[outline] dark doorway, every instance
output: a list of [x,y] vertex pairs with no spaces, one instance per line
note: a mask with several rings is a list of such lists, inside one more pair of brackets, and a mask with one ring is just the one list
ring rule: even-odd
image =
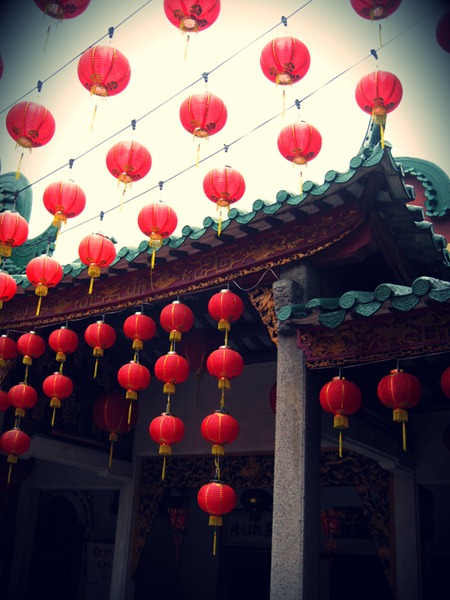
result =
[[342,555],[334,554],[332,558],[329,575],[330,579],[330,587],[329,600],[381,600],[392,600],[392,594],[385,575],[383,571],[381,560],[375,555]]
[[221,548],[216,600],[247,600],[254,597],[260,600],[269,600],[270,592],[270,582],[271,552],[270,548],[255,549]]
[[85,530],[84,526],[79,523],[77,514],[71,502],[65,497],[57,496],[44,505],[38,514],[37,519],[27,589],[27,598],[44,598],[48,600],[77,600],[79,596],[79,586]]

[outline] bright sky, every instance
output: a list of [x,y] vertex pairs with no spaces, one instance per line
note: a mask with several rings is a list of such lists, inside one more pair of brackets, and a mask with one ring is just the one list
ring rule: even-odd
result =
[[[204,217],[217,215],[216,207],[204,194],[202,184],[206,171],[228,165],[241,172],[246,182],[246,194],[234,207],[248,212],[257,198],[272,202],[280,189],[299,193],[299,170],[280,155],[276,140],[281,129],[299,118],[319,129],[323,139],[322,152],[303,169],[303,179],[322,183],[328,170],[347,172],[351,158],[357,154],[370,118],[355,104],[355,89],[359,79],[377,68],[393,72],[403,83],[403,100],[397,109],[388,115],[386,138],[393,146],[393,155],[429,159],[450,174],[450,137],[448,111],[448,82],[450,55],[438,46],[435,36],[436,23],[449,7],[444,0],[403,0],[399,10],[382,22],[382,48],[377,24],[357,16],[348,0],[259,0],[223,0],[219,19],[208,29],[192,36],[184,59],[186,38],[165,18],[162,0],[92,0],[84,14],[56,25],[38,9],[33,0],[3,0],[0,10],[0,52],[4,62],[4,73],[0,83],[0,157],[3,173],[17,169],[20,153],[4,126],[8,109],[18,101],[29,100],[46,106],[56,119],[56,134],[46,146],[26,152],[20,169],[33,185],[33,204],[29,239],[41,233],[53,220],[41,201],[45,188],[54,181],[72,179],[84,189],[88,202],[82,214],[63,225],[54,256],[63,264],[78,258],[78,245],[83,237],[95,231],[117,239],[117,250],[125,246],[137,246],[145,237],[136,224],[140,208],[161,198],[178,213],[177,235],[185,225],[201,227]],[[77,78],[78,57],[88,46],[110,44],[125,54],[131,65],[131,82],[121,94],[102,100],[88,94]],[[286,34],[298,38],[310,49],[311,67],[302,80],[286,90],[286,111],[283,116],[282,90],[263,76],[259,63],[262,47],[274,38]],[[179,106],[188,95],[206,90],[220,97],[228,108],[228,119],[224,128],[201,145],[199,167],[195,166],[197,141],[180,125]],[[153,163],[149,174],[124,193],[106,167],[106,153],[117,141],[133,139],[143,144],[151,153]],[[91,125],[95,104],[98,108],[92,131]],[[38,80],[45,82],[39,94],[36,88]],[[108,36],[108,28],[115,27],[112,40]],[[287,28],[282,23],[281,16],[288,17]],[[295,99],[301,100],[300,112],[295,106]],[[210,73],[206,85],[201,74]],[[376,48],[378,61],[369,53]],[[70,159],[76,159],[71,170],[68,165]],[[138,121],[133,133],[131,120]],[[158,182],[165,182],[160,193]]]

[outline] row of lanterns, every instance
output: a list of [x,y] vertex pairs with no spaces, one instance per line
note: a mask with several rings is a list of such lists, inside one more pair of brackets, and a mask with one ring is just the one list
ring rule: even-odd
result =
[[[221,515],[233,508],[222,496],[235,497],[234,492],[220,480],[220,457],[224,455],[224,445],[233,442],[238,433],[238,422],[226,411],[224,401],[225,390],[230,389],[230,380],[241,374],[244,364],[241,356],[228,346],[228,334],[231,322],[239,318],[243,310],[242,299],[226,289],[211,297],[208,306],[209,315],[218,322],[218,329],[225,333],[224,344],[209,354],[206,363],[207,371],[218,380],[218,387],[222,393],[219,409],[204,419],[201,426],[201,434],[212,446],[212,453],[215,457],[216,478],[204,487],[199,497],[199,505],[210,514],[210,522],[217,527],[221,522]],[[124,320],[123,332],[131,341],[133,359],[118,370],[117,377],[119,383],[126,391],[125,396],[119,392],[101,395],[96,401],[93,408],[94,420],[99,428],[109,432],[110,450],[109,460],[111,466],[113,446],[119,435],[128,432],[135,426],[138,416],[137,394],[148,387],[150,380],[150,371],[139,363],[139,353],[145,342],[151,340],[156,332],[156,323],[148,316],[138,312]],[[190,370],[189,362],[176,352],[176,344],[181,341],[182,335],[191,329],[194,319],[192,311],[180,301],[175,301],[161,310],[160,324],[169,335],[170,348],[167,354],[157,359],[154,368],[155,375],[163,384],[163,390],[167,395],[166,410],[149,424],[149,435],[160,447],[160,453],[164,459],[162,476],[164,480],[166,457],[170,455],[172,446],[182,440],[184,433],[184,426],[181,420],[171,412],[171,397],[175,392],[177,385],[186,381]],[[38,399],[37,390],[28,383],[28,373],[33,361],[44,355],[46,344],[42,337],[33,332],[20,335],[17,341],[6,335],[0,336],[0,364],[4,366],[17,357],[18,353],[22,354],[25,373],[23,382],[13,386],[8,392],[0,391],[0,410],[6,410],[11,406],[15,408],[15,423],[13,429],[2,436],[1,447],[7,454],[11,468],[18,456],[28,451],[30,439],[20,428],[20,419],[25,416],[25,411],[33,407]],[[77,350],[79,342],[78,335],[66,325],[50,333],[48,342],[59,365],[59,370],[46,378],[41,387],[50,400],[50,406],[53,410],[52,425],[54,424],[55,412],[73,392],[73,382],[62,372],[68,356]],[[91,347],[95,359],[94,378],[97,374],[98,362],[116,341],[116,331],[102,319],[89,325],[84,332],[84,339]],[[219,494],[215,501],[211,500],[208,485]],[[205,505],[201,499],[205,495]]]
[[[110,46],[93,46],[84,52],[78,61],[78,76],[81,83],[92,95],[104,97],[117,95],[127,87],[131,72],[127,58],[118,50]],[[293,37],[285,36],[272,39],[261,51],[260,64],[263,74],[272,82],[283,87],[299,82],[309,70],[310,56],[308,49],[301,41]],[[45,145],[52,139],[55,131],[55,121],[48,108],[32,102],[20,102],[10,109],[6,118],[7,130],[18,146],[30,149]],[[357,104],[383,129],[387,114],[397,107],[402,97],[402,86],[397,77],[391,73],[378,70],[360,79],[355,94]],[[227,121],[227,110],[223,100],[209,92],[191,95],[182,102],[179,113],[181,123],[186,130],[200,141],[221,131]],[[111,174],[124,184],[124,188],[148,175],[152,164],[151,154],[145,146],[135,141],[119,141],[106,154],[106,165]],[[303,166],[319,154],[322,144],[321,133],[314,127],[302,120],[282,128],[276,144],[283,157],[294,164]],[[230,205],[240,200],[245,192],[245,180],[239,172],[227,166],[221,169],[213,169],[204,176],[203,187],[205,195],[216,204],[219,212],[218,231],[220,236],[223,209],[229,210]],[[44,193],[44,206],[54,217],[53,223],[58,229],[68,219],[79,215],[86,205],[86,194],[72,181],[51,183]],[[164,9],[170,21],[184,31],[198,31],[210,26],[217,18],[220,10],[220,1],[198,3],[187,10],[184,3],[165,0]],[[157,209],[142,209],[138,216],[139,227],[149,238],[153,267],[156,252],[162,244],[163,239],[170,236],[177,226],[176,213],[161,203],[150,205],[157,207],[159,219],[153,213],[149,223],[148,213]],[[94,278],[99,276],[101,268],[109,266],[115,257],[112,242],[103,235],[94,242],[95,252],[86,249],[85,239],[80,245],[80,259],[89,266],[91,277],[90,294]],[[353,8],[366,19],[370,8],[370,18],[381,19],[395,11],[399,3],[380,3],[368,8],[371,2],[354,2]],[[0,245],[15,246],[23,244],[27,236],[26,226],[22,223],[16,237],[9,235],[0,225]],[[77,10],[84,11],[88,3],[84,2],[71,10],[67,3],[55,8],[53,3],[41,3],[40,9],[51,11],[52,16],[70,14],[76,17]],[[47,288],[59,283],[60,270],[56,268],[55,276],[48,278],[49,286],[36,276],[29,280],[45,294]],[[3,301],[10,299],[13,284],[9,281]]]
[[[402,424],[402,447],[406,452],[406,424],[408,420],[408,410],[416,406],[420,402],[422,390],[420,380],[413,375],[398,368],[392,370],[377,383],[377,396],[382,405],[392,410],[393,421]],[[319,399],[321,406],[325,411],[333,414],[333,427],[339,430],[339,456],[342,457],[342,431],[349,427],[349,416],[360,409],[362,402],[362,396],[360,388],[353,382],[339,375],[334,377],[320,389]],[[450,366],[441,375],[441,388],[444,394],[450,398]]]

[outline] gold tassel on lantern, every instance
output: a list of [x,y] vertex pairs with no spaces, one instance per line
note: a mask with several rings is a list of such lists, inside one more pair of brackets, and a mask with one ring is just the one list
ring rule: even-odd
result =
[[339,429],[339,457],[342,458],[342,449],[343,445],[342,440],[342,430],[348,428],[349,424],[347,415],[342,414],[334,414],[333,424],[334,428]]
[[406,423],[408,420],[408,415],[407,410],[399,408],[395,408],[393,412],[393,421],[398,422],[402,424],[402,448],[405,453],[407,449],[406,440]]
[[88,266],[88,274],[91,278],[90,280],[90,284],[88,294],[92,294],[93,291],[94,279],[99,277],[101,273],[101,270],[99,266],[93,264]]
[[56,397],[52,397],[50,401],[50,407],[53,408],[53,409],[51,424],[53,428],[55,421],[56,409],[59,409],[61,406],[61,400]]
[[109,468],[111,468],[112,464],[113,452],[113,448],[114,442],[116,442],[118,441],[118,437],[116,433],[112,432],[109,436],[110,445],[109,456]]

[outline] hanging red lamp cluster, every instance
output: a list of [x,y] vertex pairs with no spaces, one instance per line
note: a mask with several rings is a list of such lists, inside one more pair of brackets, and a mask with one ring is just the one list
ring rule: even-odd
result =
[[131,184],[142,179],[149,173],[152,163],[152,159],[149,151],[145,146],[133,140],[129,141],[120,141],[110,148],[106,156],[106,165],[109,172],[124,186],[123,191],[124,193]]
[[[283,128],[280,132],[277,141],[278,150],[284,158],[295,165],[302,167],[308,164],[308,162],[316,158],[320,151],[322,146],[322,137],[319,131],[312,125],[303,121],[297,121]],[[303,193],[303,173],[300,169],[300,193]]]
[[82,239],[79,245],[78,252],[81,262],[88,266],[88,275],[90,278],[90,284],[88,293],[92,294],[93,290],[94,280],[101,276],[101,270],[111,265],[116,257],[116,251],[115,246],[112,240],[100,233],[92,233]]
[[53,225],[60,230],[62,224],[66,224],[67,220],[76,217],[82,213],[86,205],[86,197],[85,193],[79,185],[72,181],[57,181],[48,185],[44,191],[43,196],[43,202],[46,209],[53,217]]
[[59,372],[55,372],[44,379],[42,386],[43,391],[46,396],[50,398],[50,408],[53,409],[51,425],[54,426],[55,420],[56,409],[61,408],[61,402],[69,397],[73,391],[73,382],[69,377]]
[[230,389],[230,379],[241,374],[244,365],[241,355],[228,346],[228,335],[231,328],[231,324],[242,316],[244,306],[241,298],[228,289],[223,289],[211,297],[208,303],[208,312],[212,319],[216,321],[218,330],[224,333],[225,344],[214,351],[208,356],[206,364],[208,372],[218,378],[218,386],[221,391],[219,409],[203,419],[200,429],[203,438],[212,445],[211,451],[214,457],[215,474],[214,479],[200,488],[197,498],[200,508],[209,514],[209,525],[214,527],[213,546],[213,556],[217,553],[217,527],[222,526],[222,515],[234,509],[236,505],[236,492],[221,480],[221,459],[225,454],[225,446],[235,441],[239,432],[239,425],[236,419],[230,415],[225,406],[225,389]]
[[0,450],[7,454],[7,462],[9,465],[7,480],[8,484],[10,484],[13,465],[18,463],[18,457],[26,453],[30,449],[31,441],[30,437],[24,432],[17,427],[3,433],[0,438]]
[[63,277],[63,270],[61,264],[51,256],[45,255],[41,255],[30,260],[26,267],[26,275],[31,284],[35,287],[35,293],[39,298],[36,310],[36,316],[39,316],[41,307],[42,298],[46,296],[49,288],[54,287],[59,284]]
[[85,329],[84,338],[87,344],[93,348],[93,355],[95,358],[94,375],[93,373],[94,378],[97,377],[99,358],[104,357],[104,351],[110,348],[115,344],[117,336],[114,328],[103,320],[99,320],[91,324]]
[[148,204],[139,210],[138,219],[138,225],[141,231],[149,238],[148,243],[151,253],[151,269],[155,264],[156,251],[163,245],[163,240],[169,237],[175,230],[178,223],[178,219],[176,214],[171,207],[161,200],[160,201]]
[[48,339],[49,346],[56,354],[56,361],[60,363],[59,373],[63,373],[63,367],[68,355],[72,354],[77,350],[79,343],[79,338],[77,333],[66,326],[61,326],[61,327],[51,332]]
[[160,314],[160,323],[164,330],[169,333],[169,340],[170,344],[168,353],[158,358],[154,366],[155,377],[163,383],[163,393],[167,394],[166,409],[161,415],[152,420],[149,426],[149,434],[153,441],[159,445],[159,453],[163,456],[162,481],[165,477],[166,463],[166,457],[171,454],[172,444],[179,443],[184,435],[184,423],[171,412],[171,395],[175,393],[177,385],[187,380],[190,370],[189,364],[185,358],[176,352],[176,343],[181,340],[183,334],[190,330],[194,321],[194,317],[190,307],[177,300],[163,308]]

